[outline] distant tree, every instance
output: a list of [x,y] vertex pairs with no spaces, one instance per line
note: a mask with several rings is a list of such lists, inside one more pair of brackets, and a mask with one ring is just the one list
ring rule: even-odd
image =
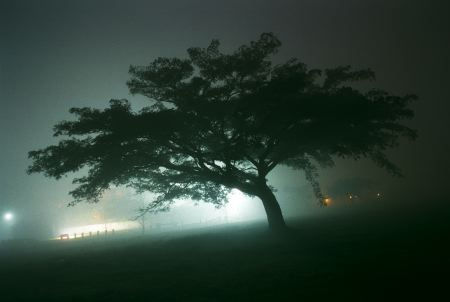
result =
[[219,51],[219,40],[213,40],[207,48],[189,48],[187,58],[158,58],[146,66],[130,66],[131,79],[127,83],[131,93],[146,96],[150,101],[149,106],[137,112],[132,110],[128,100],[111,100],[108,109],[73,108],[69,111],[76,116],[76,120],[59,122],[54,128],[54,136],[65,138],[56,145],[28,153],[32,161],[28,173],[40,172],[57,179],[66,174],[86,168],[86,176],[74,179],[77,188],[70,192],[74,199],[71,205],[82,201],[97,202],[104,191],[113,186],[127,185],[140,192],[149,191],[157,194],[158,198],[143,209],[143,213],[168,209],[175,199],[189,199],[223,205],[231,189],[235,188],[249,195],[259,197],[264,205],[270,229],[281,230],[285,228],[285,223],[273,189],[267,182],[267,176],[278,164],[303,171],[321,205],[324,199],[317,181],[317,167],[333,166],[335,158],[369,158],[393,174],[400,175],[399,169],[386,158],[385,150],[397,145],[400,137],[415,138],[417,132],[401,124],[401,120],[413,117],[413,111],[407,107],[415,95],[395,96],[381,90],[362,91],[350,86],[351,83],[374,79],[374,73],[368,69],[355,71],[348,66],[322,70],[310,69],[295,58],[275,66],[270,60],[282,44],[272,33],[263,33],[258,40],[242,46],[229,55]]

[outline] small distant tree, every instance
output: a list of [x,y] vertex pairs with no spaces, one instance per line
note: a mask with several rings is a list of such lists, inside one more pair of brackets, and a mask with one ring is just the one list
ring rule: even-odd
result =
[[70,193],[73,197],[72,205],[82,201],[97,202],[104,191],[113,186],[127,185],[141,192],[148,191],[158,194],[156,200],[143,209],[142,213],[169,209],[175,199],[189,199],[223,205],[231,189],[235,188],[249,195],[259,197],[266,211],[269,227],[274,230],[284,230],[285,223],[273,189],[267,182],[267,176],[275,167],[282,165],[304,172],[320,204],[325,204],[317,179],[317,167],[333,167],[335,158],[368,158],[395,175],[400,175],[400,171],[385,155],[386,150],[397,145],[400,137],[415,138],[416,132],[402,124],[402,120],[413,117],[413,111],[407,107],[415,95],[395,96],[381,90],[362,91],[354,88],[351,83],[375,79],[372,70],[353,70],[348,66],[322,70],[309,68],[295,58],[276,66],[270,60],[282,44],[272,33],[263,33],[258,40],[242,46],[229,55],[219,51],[219,40],[213,40],[207,48],[189,48],[187,58],[158,58],[146,66],[130,66],[131,79],[127,83],[131,93],[149,97],[149,106],[137,112],[132,110],[128,100],[111,100],[109,107],[103,110],[85,107],[69,109],[76,119],[58,123],[54,128],[55,137],[66,137],[57,144],[29,153],[32,163],[28,169],[28,173],[41,172],[56,179],[86,167],[87,175],[73,180],[77,187]]
[[143,213],[137,217],[138,223],[139,223],[141,227],[142,235],[144,235],[146,231],[146,214],[145,212]]

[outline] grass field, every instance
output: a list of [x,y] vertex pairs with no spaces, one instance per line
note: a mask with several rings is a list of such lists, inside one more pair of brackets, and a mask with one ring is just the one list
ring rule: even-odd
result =
[[113,239],[91,239],[64,241],[13,241],[0,243],[0,301],[326,301],[387,301],[391,300],[406,301],[415,298],[431,301],[447,301],[436,297],[444,294],[448,297],[450,259],[449,238],[449,215],[442,208],[405,214],[400,209],[389,213],[355,214],[350,213],[324,217],[312,217],[289,221],[293,230],[283,236],[268,232],[263,223],[239,224],[170,233],[151,234],[126,238],[118,236]]

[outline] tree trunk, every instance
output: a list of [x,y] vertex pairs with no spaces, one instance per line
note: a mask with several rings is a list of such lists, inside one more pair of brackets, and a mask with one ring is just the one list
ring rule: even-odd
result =
[[261,199],[266,213],[270,230],[275,231],[285,231],[287,228],[283,216],[281,209],[277,200],[275,196],[271,190],[265,183],[263,188],[262,188],[257,196]]

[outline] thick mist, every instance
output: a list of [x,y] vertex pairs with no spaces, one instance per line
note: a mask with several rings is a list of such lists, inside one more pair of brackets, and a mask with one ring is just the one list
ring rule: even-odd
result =
[[[318,205],[302,172],[281,167],[269,175],[269,183],[274,187],[285,217],[320,215],[379,204],[387,208],[409,208],[411,204],[426,207],[446,198],[445,184],[448,178],[448,142],[444,129],[449,128],[447,116],[449,93],[445,86],[448,81],[448,19],[445,14],[446,1],[436,1],[427,6],[420,1],[349,1],[344,4],[324,1],[273,1],[216,3],[168,1],[131,1],[129,5],[118,1],[82,1],[63,3],[59,1],[3,1],[0,5],[0,138],[1,142],[0,175],[0,213],[14,212],[14,221],[0,228],[0,238],[48,238],[59,234],[62,229],[90,224],[129,220],[136,216],[136,210],[151,199],[151,195],[138,196],[124,187],[109,190],[98,204],[81,204],[71,208],[66,207],[71,200],[67,193],[73,188],[68,177],[57,181],[46,179],[41,175],[26,175],[27,152],[56,142],[51,136],[53,124],[69,118],[68,108],[87,106],[105,108],[110,98],[128,98],[136,109],[146,105],[146,99],[131,96],[125,84],[129,77],[128,68],[130,64],[145,64],[159,56],[185,56],[185,50],[192,46],[205,47],[213,37],[220,39],[226,51],[257,37],[262,31],[273,31],[283,42],[282,50],[275,59],[280,62],[295,56],[312,67],[335,66],[344,64],[373,69],[377,75],[376,85],[400,94],[416,93],[420,100],[413,105],[417,115],[410,125],[419,130],[419,139],[413,143],[405,141],[388,155],[403,170],[404,178],[392,177],[369,162],[346,160],[338,161],[336,167],[319,170],[323,190],[333,201],[329,207],[323,208]],[[190,223],[214,219],[228,210],[236,221],[265,218],[260,201],[246,197],[241,205],[217,210],[201,203],[196,207],[182,202],[170,212],[149,216],[150,221]],[[333,199],[345,199],[349,194],[368,195],[353,204]],[[376,193],[382,193],[382,199],[373,200]]]

